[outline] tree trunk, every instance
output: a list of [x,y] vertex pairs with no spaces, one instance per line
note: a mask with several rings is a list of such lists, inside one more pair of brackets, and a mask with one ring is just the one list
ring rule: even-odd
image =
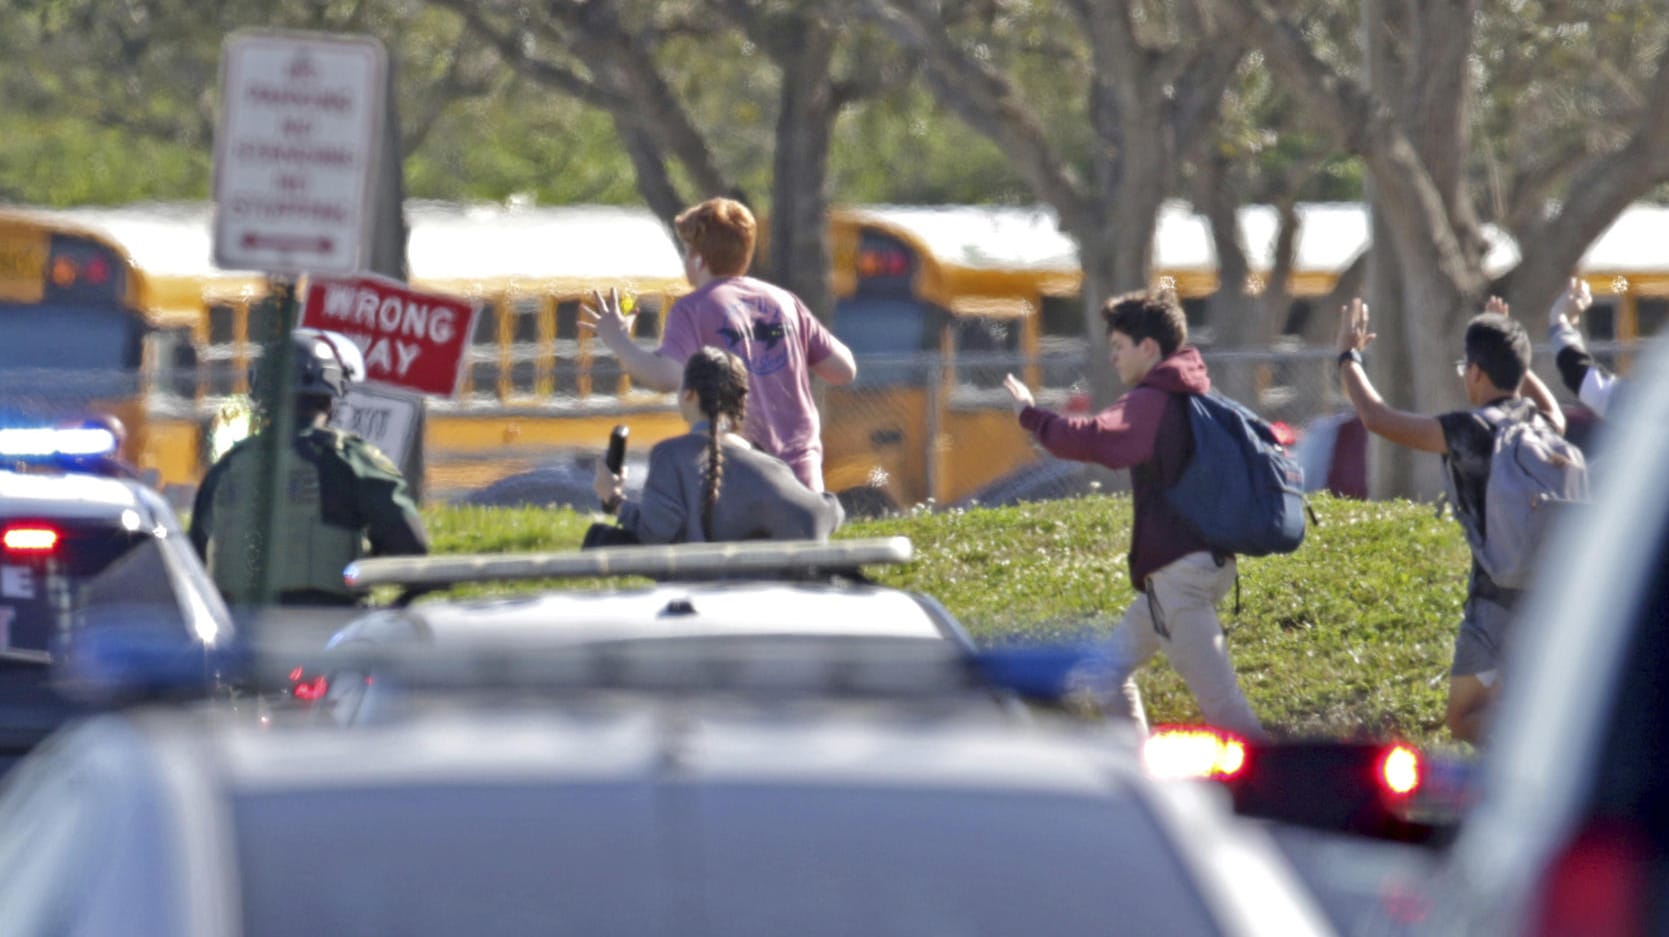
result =
[[1162,187],[1154,185],[1149,192],[1141,195],[1129,191],[1133,186],[1122,187],[1130,196],[1117,200],[1111,210],[1097,215],[1101,223],[1092,229],[1071,231],[1078,244],[1083,275],[1082,294],[1088,350],[1087,370],[1092,398],[1097,408],[1107,405],[1121,393],[1116,373],[1106,365],[1106,330],[1101,311],[1109,297],[1147,288],[1151,269],[1153,236],[1157,227]]
[[831,137],[838,110],[830,76],[835,43],[832,31],[820,23],[808,21],[798,35],[798,48],[783,49],[777,58],[783,72],[774,162],[770,273],[775,282],[800,296],[816,316],[828,323],[832,319],[834,302],[829,284],[827,172]]
[[[1199,200],[1206,216],[1215,250],[1219,284],[1209,303],[1209,324],[1215,347],[1237,351],[1259,343],[1260,324],[1256,301],[1247,293],[1251,271],[1239,225],[1237,200],[1223,179],[1224,167],[1216,156],[1199,161]],[[1211,374],[1214,388],[1257,410],[1257,379],[1252,367],[1242,366],[1229,369],[1219,369]]]
[[1271,344],[1282,336],[1291,311],[1292,302],[1291,279],[1296,262],[1296,244],[1303,228],[1293,198],[1285,196],[1275,206],[1278,227],[1271,268],[1258,305],[1261,322],[1261,330],[1256,339],[1259,345]]

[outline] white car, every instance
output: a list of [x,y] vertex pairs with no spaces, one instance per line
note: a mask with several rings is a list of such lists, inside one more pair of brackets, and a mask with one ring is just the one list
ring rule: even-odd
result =
[[1669,929],[1669,589],[1669,344],[1636,362],[1592,458],[1594,502],[1566,518],[1544,553],[1541,581],[1515,631],[1500,701],[1484,751],[1482,785],[1476,805],[1436,878],[1438,899],[1428,931],[1444,935],[1663,934]]
[[[47,934],[143,937],[245,937],[301,931],[312,937],[588,934],[772,937],[1062,934],[1313,935],[1330,933],[1321,913],[1260,827],[1234,817],[1222,792],[1193,782],[1158,782],[1143,773],[1135,747],[1097,731],[1005,719],[990,707],[936,698],[908,680],[897,697],[884,691],[898,672],[855,695],[851,665],[828,669],[841,680],[826,696],[696,692],[655,679],[638,689],[612,665],[608,684],[555,705],[510,694],[433,693],[363,725],[257,719],[225,707],[140,711],[96,718],[53,739],[18,770],[0,803],[0,937]],[[664,677],[664,659],[640,672]]]
[[892,539],[836,542],[759,542],[622,547],[567,553],[382,558],[359,561],[346,573],[354,584],[429,587],[469,582],[635,575],[659,580],[642,587],[565,589],[484,598],[434,600],[367,613],[331,637],[324,659],[292,673],[297,694],[320,702],[337,718],[344,721],[374,716],[380,698],[399,691],[402,681],[369,679],[354,660],[367,656],[374,660],[399,653],[447,658],[562,654],[605,645],[746,640],[756,651],[767,642],[883,641],[938,649],[955,656],[972,655],[976,648],[967,633],[938,601],[918,593],[870,584],[851,574],[865,564],[908,562],[912,554],[908,539]]

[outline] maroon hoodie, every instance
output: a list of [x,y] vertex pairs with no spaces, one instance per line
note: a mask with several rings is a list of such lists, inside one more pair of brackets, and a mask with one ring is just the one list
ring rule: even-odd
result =
[[1195,448],[1183,395],[1208,393],[1211,383],[1204,361],[1195,347],[1186,345],[1157,363],[1140,382],[1106,409],[1092,417],[1068,417],[1034,407],[1027,407],[1018,415],[1021,426],[1033,433],[1043,447],[1057,457],[1131,471],[1134,509],[1133,533],[1128,559],[1133,586],[1143,592],[1148,576],[1186,554],[1210,549],[1163,499],[1162,491],[1174,484]]

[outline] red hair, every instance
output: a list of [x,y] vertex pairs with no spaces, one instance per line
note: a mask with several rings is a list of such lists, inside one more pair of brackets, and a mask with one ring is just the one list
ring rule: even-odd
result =
[[712,198],[687,209],[676,217],[674,225],[680,240],[700,257],[708,271],[715,276],[739,276],[746,272],[752,260],[757,234],[757,223],[751,211],[742,203],[726,198]]

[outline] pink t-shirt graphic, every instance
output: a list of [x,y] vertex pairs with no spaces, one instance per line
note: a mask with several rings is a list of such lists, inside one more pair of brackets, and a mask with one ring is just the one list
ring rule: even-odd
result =
[[823,491],[820,422],[811,390],[811,367],[831,354],[833,337],[793,293],[750,277],[718,278],[680,298],[668,312],[659,353],[683,364],[699,347],[712,346],[735,354],[746,363],[750,377],[744,436],[764,450],[787,462],[806,485],[816,491]]

